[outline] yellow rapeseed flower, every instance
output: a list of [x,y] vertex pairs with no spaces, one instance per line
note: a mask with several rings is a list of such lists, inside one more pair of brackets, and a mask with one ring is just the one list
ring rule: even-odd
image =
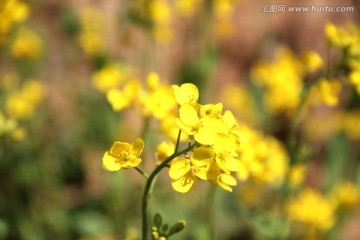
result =
[[286,208],[289,218],[295,222],[299,222],[303,224],[309,228],[309,231],[325,231],[330,229],[334,225],[335,221],[334,210],[331,202],[319,193],[312,189],[308,188],[301,191],[296,198],[290,200]]
[[33,80],[28,80],[23,86],[21,90],[10,92],[7,97],[5,103],[5,109],[9,116],[16,119],[26,119],[32,116],[33,113],[38,104],[41,102],[45,95],[45,90],[43,86],[39,81]]
[[194,136],[195,140],[200,143],[206,145],[210,145],[214,143],[216,136],[219,131],[219,127],[221,126],[221,119],[214,118],[213,116],[209,115],[199,118],[197,111],[194,106],[189,104],[185,104],[180,107],[179,112],[179,118],[175,118],[175,124],[183,131],[190,136]]
[[169,175],[172,180],[172,185],[174,189],[179,192],[184,193],[188,192],[194,184],[196,177],[205,180],[214,180],[219,176],[220,171],[214,163],[213,161],[215,154],[211,148],[201,147],[197,147],[194,151],[191,158],[179,158],[172,161],[170,166]]
[[252,81],[256,84],[264,88],[264,102],[267,107],[269,112],[274,114],[283,113],[292,113],[298,105],[300,101],[300,94],[302,90],[304,73],[305,73],[303,64],[289,49],[283,48],[279,48],[275,53],[275,59],[272,61],[260,61],[251,70]]
[[316,90],[317,95],[321,101],[323,103],[328,106],[335,106],[338,104],[339,100],[339,96],[338,96],[341,90],[341,83],[336,79],[326,80],[328,79],[323,78],[322,77],[316,85]]
[[93,6],[89,6],[82,9],[80,13],[80,17],[81,31],[79,35],[79,42],[85,53],[91,56],[95,56],[102,53],[105,49],[105,44],[106,42],[103,36],[104,22],[104,15],[101,10]]
[[236,152],[237,146],[237,140],[235,136],[233,135],[217,135],[217,136],[214,143],[214,150],[216,154],[215,160],[220,169],[229,175],[232,171],[237,172],[246,171],[242,163],[238,158],[238,153]]
[[177,104],[174,95],[173,91],[170,85],[165,82],[160,82],[160,78],[158,74],[154,73],[150,73],[147,79],[148,91],[144,95],[142,99],[143,108],[145,115],[149,115],[153,116],[158,119],[161,120],[168,117],[168,115],[175,111]]
[[306,165],[302,164],[296,164],[289,169],[288,178],[289,186],[293,188],[297,187],[301,184],[302,184],[305,179],[306,175]]
[[339,121],[341,125],[340,127],[342,128],[349,138],[355,140],[360,139],[360,111],[347,111],[341,114],[341,121]]
[[128,78],[131,70],[127,68],[117,64],[110,64],[93,73],[92,77],[92,81],[94,85],[99,91],[104,92],[117,87],[122,83],[123,83],[126,78]]
[[111,171],[117,171],[123,168],[129,168],[138,166],[141,161],[143,161],[139,157],[142,152],[144,147],[144,143],[142,139],[136,138],[132,144],[127,143],[125,142],[115,141],[113,145],[110,150],[105,153],[102,160],[103,162],[103,166],[106,170]]
[[324,61],[318,53],[314,51],[307,51],[303,53],[302,58],[303,63],[305,67],[305,70],[309,73],[313,73],[318,70],[322,68],[324,65]]
[[186,17],[190,17],[194,15],[203,1],[204,0],[175,0],[175,7],[180,16]]
[[175,149],[175,145],[172,142],[168,141],[163,141],[157,146],[156,153],[156,160],[158,164],[159,164],[167,158],[174,153]]
[[28,18],[30,11],[30,10],[29,6],[25,3],[21,1],[17,0],[3,0],[0,4],[0,38],[2,34],[7,34],[11,30],[16,23],[23,22]]
[[344,181],[337,184],[334,188],[330,194],[330,198],[335,208],[338,212],[349,212],[353,210],[357,207],[359,206],[360,200],[360,193],[356,186],[352,183],[348,181]]
[[356,70],[351,71],[349,75],[349,79],[351,84],[354,85],[355,88],[358,94],[360,95],[360,69],[356,69]]
[[39,58],[42,54],[43,48],[43,43],[41,38],[32,30],[25,28],[21,28],[18,32],[15,40],[13,44],[12,43],[11,52],[13,57],[17,59],[30,59],[35,60]]
[[9,118],[7,118],[0,110],[0,136],[1,136],[13,133],[16,129],[17,128],[17,124],[16,120]]
[[189,83],[185,83],[180,86],[174,85],[172,86],[174,93],[175,98],[177,102],[180,106],[187,104],[194,105],[197,103],[199,96],[199,91],[197,87],[193,84]]
[[276,186],[282,183],[285,177],[287,170],[289,159],[288,155],[285,149],[279,141],[272,137],[264,136],[260,133],[246,126],[242,125],[240,131],[241,131],[240,138],[240,143],[238,146],[238,152],[240,161],[242,162],[246,171],[241,171],[237,173],[239,179],[243,180],[249,178],[258,183],[266,184]]
[[110,89],[106,94],[106,97],[108,101],[112,107],[114,111],[120,111],[132,105],[137,98],[138,93],[139,94],[141,86],[140,87],[140,82],[136,80],[133,80],[128,82],[124,85],[123,89],[115,88]]
[[156,0],[151,2],[149,7],[151,20],[153,21],[153,34],[156,42],[162,44],[166,44],[172,41],[173,37],[173,31],[172,27],[173,15],[171,6],[169,5],[167,1],[161,0]]
[[343,27],[337,26],[330,22],[325,23],[325,32],[328,42],[332,45],[336,47],[340,47],[341,48],[349,46],[355,39],[356,34],[354,34],[353,30],[352,32],[353,26],[347,25],[349,26]]

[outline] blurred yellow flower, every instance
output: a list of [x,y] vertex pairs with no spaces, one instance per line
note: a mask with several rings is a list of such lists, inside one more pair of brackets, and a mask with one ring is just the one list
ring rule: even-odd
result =
[[17,33],[16,39],[12,45],[11,50],[12,56],[17,59],[30,59],[34,60],[39,59],[39,58],[42,54],[43,48],[43,43],[41,38],[33,31],[29,29],[25,28],[21,28]]
[[134,101],[136,100],[141,88],[140,83],[140,82],[136,80],[133,80],[128,82],[124,85],[123,89],[115,88],[110,89],[106,94],[106,97],[108,101],[112,107],[114,111],[120,111],[128,107],[133,104]]
[[360,111],[346,111],[341,114],[341,127],[350,139],[355,140],[360,139]]
[[16,129],[15,128],[15,132],[14,130],[11,136],[15,141],[22,141],[26,136],[26,132],[24,128],[20,127]]
[[338,47],[346,47],[350,45],[355,39],[356,34],[352,34],[355,32],[349,30],[353,28],[353,26],[349,25],[346,27],[341,27],[337,26],[330,22],[325,23],[325,32],[328,42],[332,45]]
[[190,17],[193,16],[201,5],[203,1],[204,0],[175,0],[175,7],[180,16],[186,17]]
[[212,2],[212,8],[214,17],[214,21],[215,33],[219,38],[228,38],[232,36],[234,32],[234,24],[232,19],[234,15],[235,9],[235,4],[236,4],[234,0],[215,0],[213,1]]
[[168,141],[163,141],[157,146],[156,153],[156,160],[157,164],[159,164],[175,152],[175,146],[172,142]]
[[25,3],[21,1],[17,0],[3,0],[0,4],[0,36],[9,32],[16,23],[23,22],[27,19],[30,13],[30,9],[28,5]]
[[102,36],[98,32],[92,31],[88,31],[80,34],[79,38],[80,44],[82,47],[85,53],[91,56],[97,55],[103,52],[104,50],[105,41]]
[[240,128],[240,143],[237,151],[239,155],[239,158],[247,171],[241,171],[237,173],[238,178],[242,180],[249,178],[256,183],[277,186],[281,184],[284,180],[288,169],[289,157],[283,145],[276,138],[268,136],[264,136],[260,133],[246,126],[242,125]]
[[360,95],[360,69],[356,69],[352,71],[351,71],[349,75],[350,82],[355,88],[358,94]]
[[142,100],[144,109],[145,116],[149,114],[160,120],[166,118],[171,112],[175,111],[177,105],[174,96],[173,91],[170,85],[165,82],[161,83],[158,74],[154,73],[150,73],[147,80],[148,90],[144,95]]
[[128,77],[131,71],[130,69],[125,67],[118,64],[110,64],[93,73],[92,77],[92,81],[94,85],[99,91],[104,92],[117,87]]
[[[178,134],[180,129],[174,124],[176,118],[176,114],[174,113],[169,113],[169,115],[161,120],[160,122],[160,126],[162,133],[163,133],[173,141],[177,141]],[[184,132],[182,132],[180,137],[180,141],[184,141],[188,139],[188,135]]]
[[168,3],[167,1],[161,0],[153,0],[155,1],[151,1],[149,9],[150,9],[150,13],[151,19],[153,22],[153,34],[156,42],[162,44],[167,44],[172,41],[173,37],[172,20],[173,22],[173,11],[171,7]]
[[238,117],[236,118],[243,122],[252,126],[257,124],[257,120],[255,112],[255,104],[250,92],[247,90],[245,86],[232,84],[226,84],[220,92],[220,99],[228,109],[229,109]]
[[105,40],[103,36],[104,22],[104,15],[101,10],[96,7],[92,6],[88,6],[82,9],[80,13],[80,17],[81,31],[79,34],[79,41],[81,46],[86,54],[93,56],[101,54],[105,49]]
[[323,103],[328,106],[335,106],[338,104],[339,100],[339,94],[341,90],[341,83],[336,79],[334,79],[328,80],[324,78],[321,78],[316,85],[316,90],[317,95],[321,101]]
[[301,191],[298,196],[294,198],[289,201],[286,207],[287,213],[290,219],[296,222],[299,222],[305,225],[309,228],[309,231],[326,231],[330,229],[334,225],[335,221],[334,210],[331,202],[319,193],[312,189],[308,188]]
[[6,118],[2,112],[0,110],[0,136],[1,136],[13,133],[16,129],[17,128],[17,124],[16,120],[10,118]]
[[13,91],[9,93],[6,99],[5,104],[5,109],[9,116],[18,119],[26,119],[32,116],[33,113],[38,104],[42,101],[45,95],[45,90],[43,85],[39,81],[33,80],[28,80],[19,91]]
[[335,208],[338,212],[348,212],[352,211],[357,207],[359,206],[360,200],[360,195],[359,191],[356,186],[352,183],[348,181],[344,182],[340,182],[336,184],[334,188],[330,194],[330,198]]
[[304,52],[302,56],[302,60],[306,71],[309,73],[313,73],[318,70],[322,68],[324,66],[324,62],[320,55],[317,52],[308,50],[310,51],[308,51]]
[[143,161],[139,157],[142,152],[144,147],[144,143],[142,139],[136,138],[132,144],[131,144],[125,142],[115,141],[113,145],[110,150],[105,153],[103,157],[103,166],[106,170],[111,171],[117,171],[123,168],[129,168],[138,166],[141,161]]
[[251,81],[264,88],[264,102],[267,107],[269,112],[275,114],[284,113],[291,114],[297,107],[300,101],[300,95],[303,85],[304,67],[301,61],[287,48],[278,48],[275,53],[275,59],[272,61],[260,61],[251,69]]
[[289,169],[288,178],[288,183],[290,187],[295,188],[297,187],[304,182],[306,175],[306,165],[302,164],[296,164]]

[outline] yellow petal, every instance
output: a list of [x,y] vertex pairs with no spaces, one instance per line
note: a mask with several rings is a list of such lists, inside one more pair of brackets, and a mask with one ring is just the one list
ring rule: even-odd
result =
[[219,175],[221,172],[220,168],[219,168],[215,162],[213,162],[210,166],[208,171],[207,174],[207,180],[216,180],[216,179]]
[[217,134],[214,140],[213,148],[216,153],[222,153],[228,151],[236,151],[236,150],[238,146],[237,142],[237,138],[235,135],[231,134]]
[[171,165],[169,171],[169,175],[171,179],[175,180],[179,179],[185,175],[189,172],[191,167],[190,165],[190,161],[191,160],[182,158],[180,159],[176,159],[171,162]]
[[[200,162],[204,160],[213,160],[213,159],[215,155],[214,151],[210,148],[204,147],[199,147],[195,149],[192,156],[192,161],[193,165],[198,165],[195,162]],[[194,161],[194,164],[193,162]]]
[[231,186],[236,186],[237,184],[237,183],[236,179],[232,176],[228,174],[223,173],[219,175],[219,180],[224,183]]
[[229,186],[233,186],[237,185],[236,179],[230,175],[223,173],[218,176],[217,181],[218,185],[227,191],[232,192],[232,188]]
[[195,126],[198,124],[199,118],[196,111],[194,107],[188,104],[181,106],[179,110],[179,117],[180,119],[185,125],[190,126]]
[[211,145],[214,143],[216,136],[216,132],[211,129],[204,128],[200,128],[194,136],[195,140],[200,143],[204,145]]
[[121,165],[116,162],[116,158],[110,155],[109,152],[106,152],[103,157],[102,161],[103,165],[103,168],[109,171],[117,171],[121,169]]
[[107,101],[109,102],[112,107],[114,111],[120,111],[130,105],[130,103],[129,99],[123,92],[118,89],[110,89],[106,94]]
[[133,143],[132,146],[134,155],[138,157],[138,155],[139,157],[141,153],[144,148],[144,143],[142,139],[140,138],[136,138]]
[[225,126],[229,129],[230,129],[236,126],[237,124],[237,122],[234,116],[231,111],[227,110],[227,112],[226,110],[223,116],[223,119],[225,123]]
[[223,164],[228,170],[238,172],[242,170],[243,169],[241,161],[233,157],[227,157],[223,160]]
[[160,77],[156,72],[152,72],[148,75],[147,80],[147,85],[149,89],[149,90],[153,91],[157,89],[159,87],[160,83]]
[[[185,125],[179,118],[176,118],[175,121],[176,126],[183,131],[188,135],[194,135],[196,133],[193,129],[193,127]],[[178,133],[178,130],[177,131]]]
[[219,168],[223,171],[228,174],[232,173],[231,172],[224,164],[224,160],[221,158],[219,157],[214,158],[216,159],[216,163]]
[[219,181],[218,180],[217,184],[224,189],[229,192],[232,192],[232,188],[229,186]]
[[198,89],[194,84],[186,83],[180,86],[174,85],[172,86],[174,91],[175,98],[179,105],[189,104],[193,104],[197,103],[199,95],[199,93]]
[[172,185],[174,189],[175,190],[179,192],[184,193],[188,192],[190,190],[194,183],[195,178],[194,177],[191,172],[188,173],[182,177],[176,180],[174,180],[172,181]]

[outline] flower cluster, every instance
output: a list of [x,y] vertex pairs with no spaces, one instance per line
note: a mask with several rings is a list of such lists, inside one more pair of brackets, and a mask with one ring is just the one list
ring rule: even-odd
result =
[[29,15],[30,10],[29,6],[25,3],[21,1],[17,0],[5,0],[0,3],[0,20],[1,18],[0,27],[0,46],[3,44],[7,41],[7,36],[12,30],[17,23],[20,23],[26,21]]
[[86,54],[94,57],[99,55],[103,53],[105,49],[105,40],[103,36],[104,16],[100,10],[95,7],[89,6],[91,7],[84,8],[80,13],[80,22],[81,30],[79,34],[79,41],[80,45]]
[[316,191],[312,189],[308,188],[301,191],[296,198],[290,200],[287,206],[288,215],[291,220],[299,222],[309,226],[311,232],[325,231],[332,227],[335,223],[334,209],[330,201]]
[[40,103],[42,102],[45,96],[45,88],[41,82],[37,80],[29,79],[20,84],[16,75],[9,74],[0,79],[0,91],[5,93],[4,94],[3,102],[1,102],[0,119],[1,124],[0,132],[0,136],[4,134],[10,135],[15,139],[20,140],[24,138],[25,131],[20,125],[21,121],[27,120],[33,116]]
[[289,200],[286,206],[286,210],[289,217],[294,223],[298,223],[306,227],[307,227],[307,235],[318,236],[325,232],[335,225],[338,217],[354,210],[360,202],[359,193],[355,185],[347,180],[336,184],[330,192],[326,195],[321,193],[315,189],[309,188],[302,189],[297,195]]
[[264,101],[269,112],[275,114],[284,113],[291,114],[299,105],[301,97],[301,92],[303,88],[303,80],[305,76],[317,70],[322,67],[322,61],[319,55],[314,52],[308,52],[304,53],[304,57],[298,57],[288,49],[284,48],[280,48],[276,52],[274,61],[260,61],[253,67],[251,75],[252,75],[252,81],[256,84],[264,88]]
[[192,186],[196,178],[207,180],[223,188],[228,191],[232,191],[231,187],[236,185],[236,179],[231,175],[234,171],[241,173],[246,171],[242,162],[238,159],[238,155],[237,151],[240,144],[240,129],[233,115],[229,110],[222,114],[222,103],[214,104],[210,104],[202,105],[198,103],[199,92],[196,86],[192,84],[184,84],[180,86],[173,85],[175,97],[179,106],[179,116],[175,119],[175,123],[181,131],[185,132],[189,137],[190,141],[195,140],[200,146],[194,150],[192,156],[186,156],[183,158],[178,158],[171,162],[170,167],[169,174],[172,180],[173,187],[176,191],[183,192],[187,192]]
[[344,26],[337,26],[329,22],[325,26],[325,31],[328,42],[332,46],[339,50],[343,53],[343,57],[342,62],[339,63],[339,66],[345,68],[348,73],[348,82],[353,85],[359,95],[360,93],[360,66],[359,62],[360,58],[360,50],[359,46],[360,40],[360,31],[358,27],[353,24],[349,24]]

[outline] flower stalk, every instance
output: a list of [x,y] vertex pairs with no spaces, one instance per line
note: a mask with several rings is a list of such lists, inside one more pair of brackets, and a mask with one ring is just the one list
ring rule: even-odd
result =
[[142,200],[142,238],[143,240],[147,240],[148,238],[148,219],[147,212],[148,202],[150,198],[157,174],[164,168],[168,166],[168,163],[174,159],[175,158],[190,151],[199,145],[196,141],[195,143],[191,145],[183,150],[179,152],[176,152],[170,156],[165,160],[158,166],[155,169],[150,175],[146,183]]

